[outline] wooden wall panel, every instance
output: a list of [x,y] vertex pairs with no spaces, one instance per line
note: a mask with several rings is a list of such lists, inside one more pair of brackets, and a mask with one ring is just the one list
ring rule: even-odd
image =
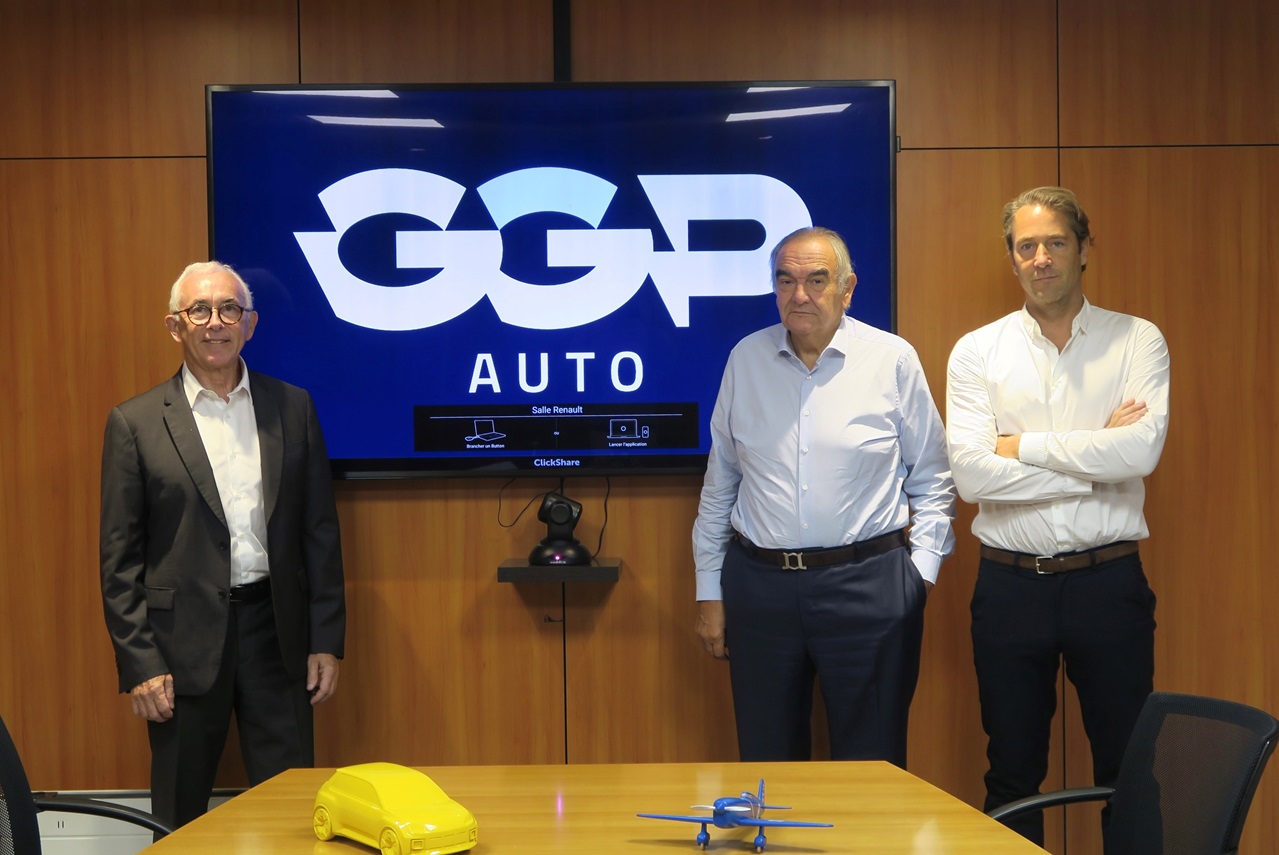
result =
[[[569,762],[602,762],[723,761],[736,759],[736,741],[726,663],[708,657],[695,634],[696,610],[691,535],[702,480],[699,476],[654,478],[614,478],[602,554],[622,556],[621,578],[616,585],[569,584],[566,597]],[[604,491],[597,485],[572,479],[565,491],[585,504],[583,542],[595,548]]]
[[[896,79],[898,83],[898,131],[905,147],[1029,146],[1056,145],[1054,3],[1043,0],[973,0],[960,4],[939,0],[873,0],[851,3],[840,0],[792,0],[783,5],[761,0],[735,0],[731,4],[706,0],[593,0],[573,4],[573,79],[578,80],[679,80]],[[1009,96],[1015,79],[1017,96]]]
[[[1169,437],[1158,469],[1148,480],[1147,517],[1152,537],[1143,547],[1143,564],[1157,594],[1156,688],[1239,700],[1273,712],[1279,709],[1279,688],[1274,675],[1279,643],[1270,628],[1270,605],[1279,594],[1266,535],[1279,509],[1272,486],[1279,477],[1273,438],[1279,425],[1279,398],[1271,391],[1279,360],[1268,339],[1279,312],[1269,273],[1279,261],[1279,209],[1271,188],[1279,186],[1279,148],[1234,147],[1063,151],[1062,178],[1081,194],[1098,235],[1084,285],[1098,304],[1147,317],[1159,325],[1168,340],[1172,363],[1172,407]],[[1265,851],[1279,836],[1279,791],[1271,771],[1254,807],[1240,851]]]
[[552,0],[366,0],[357,4],[340,0],[301,0],[302,81],[310,83],[507,82],[549,81],[553,78]]
[[0,355],[11,368],[0,374],[0,542],[5,545],[0,574],[0,708],[28,764],[34,788],[139,786],[147,766],[145,730],[116,691],[116,671],[102,616],[98,570],[98,491],[103,429],[111,405],[170,376],[179,359],[163,324],[170,283],[202,245],[205,226],[204,171],[202,160],[119,160],[101,161],[0,161],[0,259],[7,310],[0,314]]
[[[562,619],[563,608],[558,590],[524,589],[497,582],[497,566],[505,559],[525,553],[546,531],[529,513],[512,530],[497,523],[500,482],[485,480],[338,482],[349,613],[347,655],[342,665],[340,689],[317,723],[317,763],[333,765],[385,760],[413,765],[560,763],[564,758],[563,647],[559,623],[544,623],[544,616]],[[509,522],[540,485],[524,481],[507,489],[502,518]]]
[[208,83],[297,82],[296,0],[193,0],[181,3],[153,0],[124,3],[98,3],[91,0],[57,0],[53,2],[0,1],[0,76],[6,91],[0,99],[0,157],[202,156],[205,149],[204,85]]
[[1196,0],[1084,0],[1063,5],[1060,20],[1060,89],[1062,145],[1073,146],[1254,144],[1279,142],[1279,9],[1277,4],[1263,0],[1221,4]]

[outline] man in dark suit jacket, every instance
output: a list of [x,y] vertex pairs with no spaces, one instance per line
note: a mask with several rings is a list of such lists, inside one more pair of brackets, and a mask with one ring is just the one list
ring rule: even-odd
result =
[[106,623],[114,644],[121,692],[130,694],[134,712],[147,719],[152,756],[152,811],[175,827],[205,813],[233,711],[251,785],[289,768],[314,765],[312,706],[333,695],[344,650],[345,602],[339,531],[327,454],[312,400],[306,391],[247,369],[239,353],[258,323],[249,288],[234,270],[216,261],[190,265],[173,285],[166,327],[184,351],[184,365],[172,379],[114,408],[107,421],[103,455],[101,518],[101,570]]

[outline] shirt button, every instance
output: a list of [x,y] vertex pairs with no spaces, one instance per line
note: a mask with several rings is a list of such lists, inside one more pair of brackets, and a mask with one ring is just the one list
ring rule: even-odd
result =
[[806,522],[802,526],[803,529],[806,530],[810,527],[809,526]]
[[806,446],[801,449],[803,453],[807,454],[809,450],[810,449]]
[[810,411],[806,409],[806,410],[803,411],[803,415],[806,417],[809,416],[810,412]]
[[802,491],[807,492],[809,488],[806,484],[802,486]]

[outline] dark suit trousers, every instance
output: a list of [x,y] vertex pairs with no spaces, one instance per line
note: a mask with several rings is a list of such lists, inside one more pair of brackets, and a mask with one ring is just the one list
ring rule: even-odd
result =
[[801,571],[785,570],[750,557],[735,540],[729,548],[721,576],[731,679],[740,756],[743,761],[808,760],[811,756],[811,717],[814,677],[819,680],[827,714],[832,759],[840,760],[882,759],[905,766],[908,714],[918,678],[926,588],[905,547],[856,563],[846,563]]
[[[1153,686],[1154,659],[1155,597],[1144,575],[1139,555],[1135,554],[1090,568],[1048,576],[982,559],[971,605],[973,642],[983,726],[989,738],[986,810],[1038,792],[1047,772],[1051,723],[1056,709],[1058,662],[1064,660],[1067,676],[1076,688],[1084,727],[1090,743],[1095,784],[1112,787],[1134,723]],[[1007,825],[1041,846],[1044,839],[1042,812],[1033,812],[1010,821]],[[1108,812],[1103,811],[1103,831]]]
[[314,766],[313,717],[304,678],[292,681],[286,674],[277,639],[271,599],[232,604],[221,668],[213,687],[203,696],[177,695],[174,716],[164,723],[148,723],[152,757],[152,812],[175,828],[205,813],[234,711],[246,773],[251,787],[289,768]]

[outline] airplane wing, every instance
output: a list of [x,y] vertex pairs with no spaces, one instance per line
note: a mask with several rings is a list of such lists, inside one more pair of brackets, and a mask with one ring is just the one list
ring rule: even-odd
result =
[[833,827],[833,824],[826,823],[806,822],[760,818],[754,818],[745,817],[736,819],[737,824],[742,826],[763,827]]
[[638,813],[637,817],[686,822],[713,824],[714,820],[713,816],[693,816]]

